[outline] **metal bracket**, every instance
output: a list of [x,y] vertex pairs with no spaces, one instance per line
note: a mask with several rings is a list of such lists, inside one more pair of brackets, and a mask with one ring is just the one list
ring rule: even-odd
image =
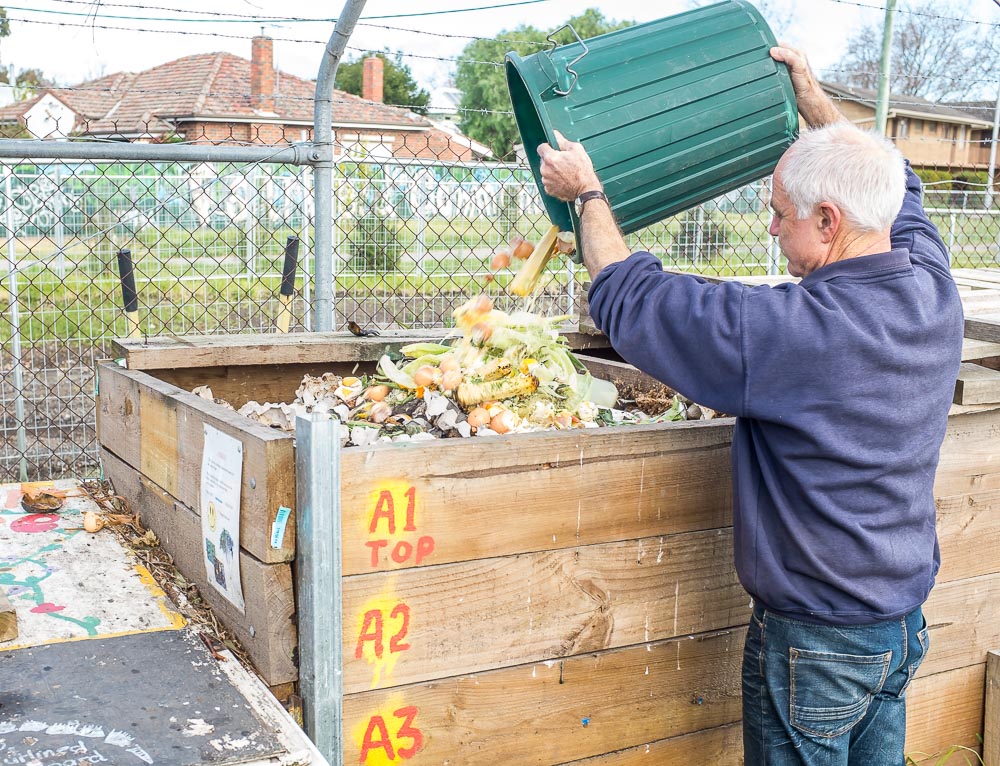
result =
[[550,43],[552,47],[545,52],[551,60],[551,54],[559,44],[554,40],[554,36],[564,29],[569,29],[576,38],[583,49],[582,53],[576,58],[566,64],[565,69],[568,74],[572,75],[572,80],[565,91],[558,88],[554,88],[553,92],[560,96],[566,96],[572,91],[578,81],[579,75],[572,67],[584,58],[589,52],[589,48],[571,24],[566,24],[550,33],[545,40]]

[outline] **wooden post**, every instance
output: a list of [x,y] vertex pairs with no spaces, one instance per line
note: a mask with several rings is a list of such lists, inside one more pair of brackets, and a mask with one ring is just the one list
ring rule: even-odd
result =
[[4,592],[0,589],[0,643],[12,640],[18,637],[17,617],[16,612]]
[[986,689],[983,748],[984,766],[1000,766],[1000,651],[990,651],[987,655]]

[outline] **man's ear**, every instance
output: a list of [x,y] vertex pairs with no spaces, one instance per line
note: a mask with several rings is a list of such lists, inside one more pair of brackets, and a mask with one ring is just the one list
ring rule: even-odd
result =
[[841,210],[836,204],[829,202],[821,202],[818,207],[818,225],[821,241],[825,244],[832,242],[835,237],[840,230],[843,223],[843,215]]

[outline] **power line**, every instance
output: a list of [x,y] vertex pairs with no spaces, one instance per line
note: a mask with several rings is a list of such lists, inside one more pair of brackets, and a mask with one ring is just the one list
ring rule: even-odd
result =
[[[549,2],[551,0],[517,0],[517,1],[490,5],[455,9],[373,16],[362,16],[360,20],[373,20],[421,17],[491,10]],[[252,17],[244,15],[226,14],[228,23],[273,23],[334,23],[338,19],[329,17],[319,18],[293,17]],[[130,16],[111,14],[100,14],[103,18],[133,21],[159,21],[183,23],[218,23],[218,18],[197,18],[193,19],[145,16]],[[97,10],[85,12],[65,11],[5,5],[7,9],[27,12],[74,16],[97,17]]]
[[[481,36],[454,34],[407,28],[389,25],[372,24],[359,21],[358,26],[417,34],[443,38],[473,40],[487,40],[511,44],[528,44],[543,47],[549,43],[536,41],[487,38]],[[200,11],[152,5],[143,5],[143,10],[156,10],[184,14],[194,14],[224,18],[232,17],[242,19],[251,19],[259,23],[263,21],[262,17],[252,15],[210,11]],[[51,3],[93,6],[94,0],[46,0]],[[110,7],[133,8],[140,7],[133,4],[123,3],[109,3],[102,0],[101,7]],[[285,18],[296,21],[331,21],[290,16]]]
[[[899,74],[898,78],[902,80],[947,80],[951,82],[956,82],[980,84],[995,84],[1000,82],[1000,77],[988,78],[968,78],[958,77],[946,74]],[[823,67],[814,70],[818,72],[834,72],[849,75],[878,77],[881,73],[872,71],[838,69],[834,67]],[[895,75],[889,79],[895,79]]]
[[[955,21],[971,24],[981,25],[996,28],[1000,28],[1000,23],[995,23],[971,19],[939,15],[920,11],[901,9],[897,9],[896,12],[940,20]],[[876,10],[885,11],[887,7],[880,5],[873,5],[860,2],[856,0],[829,0],[829,2]],[[993,1],[1000,5],[1000,0]]]
[[[136,27],[114,26],[80,23],[46,21],[35,19],[9,18],[8,21],[22,23],[62,27],[150,33],[155,34],[166,34],[211,37],[226,39],[252,40],[253,36],[212,32],[181,30],[155,29]],[[496,67],[502,67],[504,62],[484,61],[406,53],[399,51],[389,53],[405,58],[427,59],[453,63],[465,63]],[[274,41],[323,45],[328,41],[310,39],[279,37],[271,37]],[[371,49],[351,46],[347,46],[347,50],[360,53],[367,53]]]

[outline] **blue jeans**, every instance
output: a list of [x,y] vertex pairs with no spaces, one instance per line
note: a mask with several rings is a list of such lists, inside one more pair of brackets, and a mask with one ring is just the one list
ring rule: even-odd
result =
[[782,617],[755,605],[745,644],[742,673],[744,766],[900,766],[904,764],[905,714],[904,694],[930,645],[927,628],[920,607],[902,618],[871,625],[842,627],[816,625]]

